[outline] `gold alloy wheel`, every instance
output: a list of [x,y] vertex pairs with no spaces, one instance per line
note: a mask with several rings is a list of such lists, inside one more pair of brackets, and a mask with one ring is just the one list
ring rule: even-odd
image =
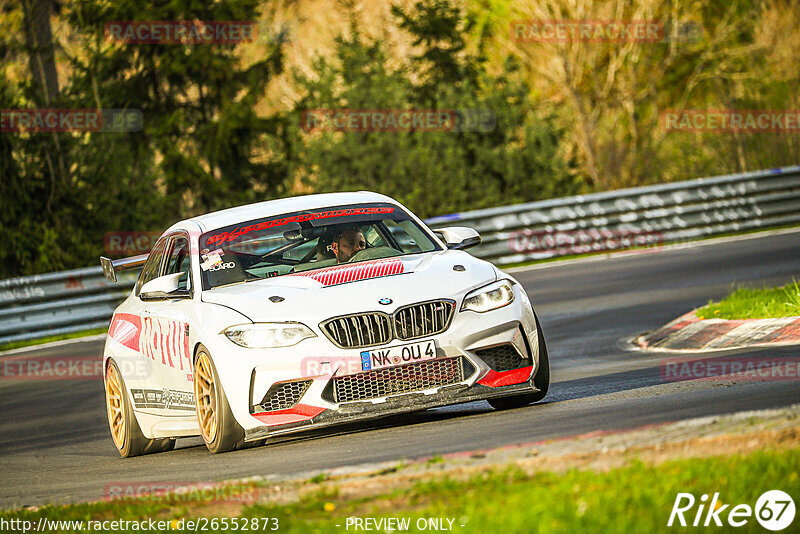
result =
[[125,419],[125,403],[122,385],[117,368],[112,363],[107,366],[105,377],[105,386],[108,417],[111,432],[114,443],[118,449],[122,449],[124,445],[126,420]]
[[203,438],[206,443],[212,443],[216,437],[218,424],[216,390],[212,365],[209,356],[204,352],[200,352],[195,364],[194,387],[197,414],[199,424]]

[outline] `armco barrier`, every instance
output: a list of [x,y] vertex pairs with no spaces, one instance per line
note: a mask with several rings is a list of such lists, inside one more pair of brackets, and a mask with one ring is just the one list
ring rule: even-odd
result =
[[109,282],[104,278],[101,267],[94,267],[9,279],[0,281],[0,343],[32,339],[107,326],[114,309],[128,294],[133,286],[137,273],[124,273],[116,284]]
[[[783,168],[555,199],[435,217],[426,221],[433,229],[451,226],[468,226],[480,231],[483,243],[470,251],[499,265],[569,254],[662,244],[758,228],[800,223],[800,165]],[[116,284],[107,282],[99,266],[82,269],[24,277],[0,281],[0,343],[30,339],[106,326],[116,305],[129,293],[137,273],[125,272]]]
[[676,242],[727,233],[800,222],[800,165],[778,169],[700,179],[534,202],[525,204],[467,212],[431,218],[426,221],[432,228],[451,226],[468,226],[476,229],[483,238],[482,244],[473,251],[475,255],[501,265],[576,253],[609,250],[630,246]]

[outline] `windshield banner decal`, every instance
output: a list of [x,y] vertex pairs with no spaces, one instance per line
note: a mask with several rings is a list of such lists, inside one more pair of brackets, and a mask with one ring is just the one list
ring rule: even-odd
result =
[[313,220],[360,215],[384,214],[393,212],[395,207],[367,207],[365,208],[351,208],[329,211],[302,214],[290,217],[275,219],[251,225],[236,228],[229,232],[224,232],[209,237],[206,242],[207,245],[219,244],[232,241],[243,235],[254,231],[281,226],[292,223],[296,223]]

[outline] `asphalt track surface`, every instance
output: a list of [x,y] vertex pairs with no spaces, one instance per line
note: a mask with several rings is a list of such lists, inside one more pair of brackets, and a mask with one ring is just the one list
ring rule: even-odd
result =
[[[372,462],[393,461],[577,435],[598,430],[617,430],[699,416],[778,407],[800,402],[800,381],[665,382],[658,367],[669,354],[626,351],[626,343],[632,336],[658,327],[698,305],[725,295],[734,283],[758,286],[787,283],[800,275],[800,232],[678,249],[550,266],[514,273],[530,294],[542,324],[550,353],[553,383],[547,398],[537,405],[501,412],[495,411],[485,402],[476,402],[286,437],[262,447],[212,456],[198,439],[179,440],[176,451],[122,460],[114,447],[107,427],[102,380],[38,381],[0,380],[0,508],[102,499],[106,485],[133,482],[187,482],[288,474]],[[101,340],[34,350],[25,356],[101,356]],[[714,355],[800,358],[797,346],[718,352]]]

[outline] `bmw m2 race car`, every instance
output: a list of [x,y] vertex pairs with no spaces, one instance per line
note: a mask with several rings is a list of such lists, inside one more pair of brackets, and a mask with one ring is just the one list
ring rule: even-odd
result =
[[265,442],[265,438],[313,428],[483,399],[499,410],[541,401],[549,389],[549,366],[544,337],[524,288],[511,276],[461,250],[481,243],[477,232],[467,227],[432,230],[395,200],[379,194],[360,192],[313,195],[257,203],[200,216],[176,223],[159,238],[149,255],[115,260],[100,258],[106,277],[115,281],[120,270],[143,266],[131,294],[114,312],[104,352],[105,385],[108,419],[114,443],[123,457],[170,450],[178,437],[200,435],[211,452],[218,453]]

